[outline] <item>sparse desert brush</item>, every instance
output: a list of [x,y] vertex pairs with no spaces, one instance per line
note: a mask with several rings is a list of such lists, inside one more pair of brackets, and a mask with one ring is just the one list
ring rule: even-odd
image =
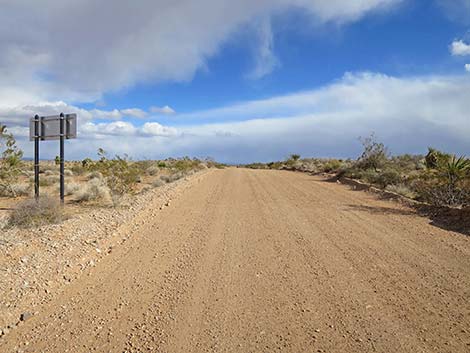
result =
[[407,186],[403,184],[399,184],[397,185],[388,185],[386,188],[386,190],[403,196],[408,198],[412,199],[416,198],[417,194]]
[[157,175],[159,173],[160,169],[157,165],[153,165],[151,166],[146,170],[146,174],[152,176]]
[[80,163],[74,162],[71,168],[70,169],[73,173],[73,174],[78,176],[81,175],[82,175],[88,172],[87,168],[86,168]]
[[72,182],[66,182],[64,186],[64,192],[66,196],[72,195],[77,193],[80,189],[82,186],[81,184]]
[[385,188],[390,185],[395,185],[400,184],[403,179],[402,178],[400,173],[396,170],[391,168],[387,168],[387,169],[378,172],[377,177],[374,183],[383,188]]
[[382,143],[378,142],[374,134],[372,134],[366,138],[359,138],[363,146],[364,150],[362,154],[356,163],[356,167],[365,170],[372,169],[376,171],[385,167],[388,161],[389,152],[386,146]]
[[27,183],[14,183],[16,184],[11,184],[7,187],[1,187],[0,185],[0,196],[5,197],[9,197],[26,196],[30,195],[31,191],[31,185]]
[[184,174],[180,172],[179,172],[168,175],[162,175],[160,176],[160,180],[164,181],[166,183],[170,183],[175,181],[184,177]]
[[60,223],[63,218],[62,208],[58,200],[45,196],[40,198],[36,201],[35,199],[30,199],[22,202],[14,209],[10,215],[7,223],[7,227],[18,227],[25,228],[43,226],[43,225]]
[[86,176],[88,180],[97,179],[103,179],[103,174],[100,172],[98,171],[94,171],[90,173],[86,175]]
[[111,202],[111,194],[110,190],[105,183],[103,179],[94,178],[85,183],[86,184],[81,184],[73,194],[74,197],[77,202],[92,201],[102,201],[106,203]]
[[156,187],[160,187],[164,185],[166,183],[161,179],[157,179],[152,182],[152,186],[156,188]]
[[169,183],[170,181],[170,176],[168,175],[162,175],[160,176],[160,180],[161,180],[166,183]]
[[[466,206],[470,205],[470,161],[464,157],[457,157],[454,155],[448,158],[447,162],[440,161],[435,164],[435,168],[429,168],[415,184],[416,190],[423,201],[438,206]],[[442,156],[446,154],[433,150],[438,155]]]
[[73,171],[69,169],[65,169],[64,171],[64,175],[70,177],[74,176],[74,175]]
[[46,171],[45,169],[44,175],[47,176],[58,175],[59,173],[59,171],[57,170],[51,169],[47,169]]
[[60,176],[56,174],[51,174],[53,175],[46,176],[42,178],[39,179],[42,180],[42,185],[47,186],[49,186],[60,182]]
[[327,161],[326,161],[323,166],[322,171],[327,173],[336,172],[337,172],[342,168],[343,164],[342,162],[336,159],[332,159]]

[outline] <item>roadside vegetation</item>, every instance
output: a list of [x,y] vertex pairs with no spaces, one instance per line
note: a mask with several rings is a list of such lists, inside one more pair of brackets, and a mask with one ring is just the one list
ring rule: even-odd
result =
[[[102,149],[98,149],[96,158],[86,158],[80,161],[71,161],[65,162],[65,189],[66,203],[77,206],[108,207],[114,207],[125,206],[127,202],[133,196],[178,180],[208,168],[221,168],[225,166],[209,158],[203,160],[199,159],[186,157],[177,159],[171,158],[164,160],[146,160],[134,161],[127,156],[111,156]],[[23,227],[40,225],[39,218],[47,223],[56,223],[63,219],[61,208],[56,206],[54,200],[58,199],[60,171],[57,158],[51,161],[40,161],[40,188],[42,197],[38,202],[32,201],[33,193],[34,175],[32,162],[23,160],[23,152],[19,148],[14,137],[5,126],[0,125],[0,202],[13,206],[14,211],[10,212],[7,219],[0,223],[8,227],[17,226]]]
[[440,151],[430,147],[425,155],[406,155],[393,156],[385,145],[377,140],[375,136],[371,136],[359,139],[363,146],[363,152],[356,160],[344,159],[301,158],[299,155],[293,154],[284,161],[248,164],[244,167],[259,169],[280,169],[307,172],[315,174],[328,173],[340,178],[351,178],[390,192],[435,206],[442,207],[454,207],[461,208],[470,206],[470,160],[463,156],[458,156]]

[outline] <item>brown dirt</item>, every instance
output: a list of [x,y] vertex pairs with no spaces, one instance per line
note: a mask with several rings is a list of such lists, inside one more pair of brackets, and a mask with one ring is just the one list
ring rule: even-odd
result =
[[206,174],[156,215],[151,204],[141,215],[144,221],[133,227],[133,236],[69,286],[52,301],[37,309],[38,313],[0,339],[0,352],[148,352],[272,352],[280,350],[293,352],[470,352],[470,245],[468,237],[436,227],[409,209],[390,201],[378,200],[375,196],[303,174],[277,171],[257,171],[231,168]]

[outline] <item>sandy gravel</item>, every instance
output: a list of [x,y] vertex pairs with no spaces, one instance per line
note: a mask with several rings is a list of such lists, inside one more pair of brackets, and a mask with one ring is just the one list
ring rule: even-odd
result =
[[377,200],[376,196],[300,173],[235,169],[208,172],[188,187],[162,211],[151,205],[141,211],[139,222],[132,225],[129,240],[116,248],[96,266],[86,268],[81,276],[51,301],[38,307],[35,315],[0,339],[0,352],[211,352],[470,352],[470,245],[468,237],[430,225],[428,220],[393,202]]

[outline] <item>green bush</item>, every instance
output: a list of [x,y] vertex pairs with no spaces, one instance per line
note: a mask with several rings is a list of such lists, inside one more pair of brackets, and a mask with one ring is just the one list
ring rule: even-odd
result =
[[334,172],[338,172],[341,168],[343,164],[341,161],[334,159],[330,159],[332,160],[328,160],[323,166],[322,171],[326,173]]
[[7,132],[6,126],[0,124],[0,151],[2,151],[0,158],[0,190],[4,190],[3,193],[11,193],[14,197],[16,194],[11,185],[17,182],[18,177],[23,173],[23,161],[22,163],[23,152],[17,147],[15,138],[12,134]]
[[402,179],[401,175],[400,174],[397,170],[391,169],[385,169],[384,171],[380,171],[377,176],[375,183],[376,184],[382,188],[385,188],[390,185],[396,185],[401,183]]
[[356,164],[357,167],[364,170],[372,169],[376,171],[385,167],[388,161],[389,154],[388,150],[383,143],[378,142],[374,134],[372,134],[366,138],[359,138],[363,146],[364,150],[362,154],[358,160]]

